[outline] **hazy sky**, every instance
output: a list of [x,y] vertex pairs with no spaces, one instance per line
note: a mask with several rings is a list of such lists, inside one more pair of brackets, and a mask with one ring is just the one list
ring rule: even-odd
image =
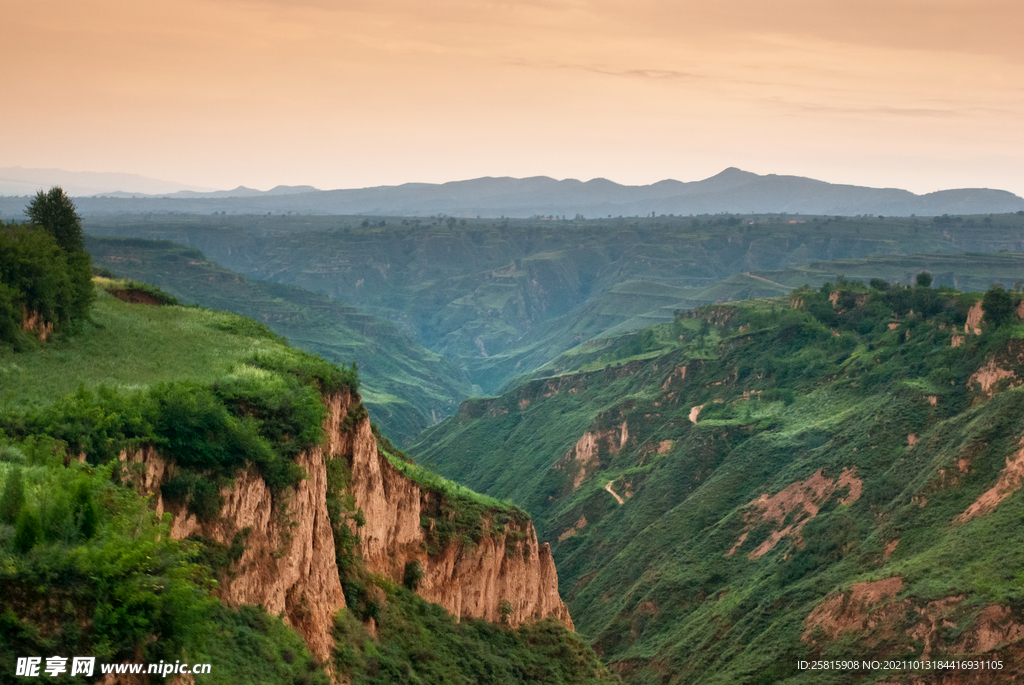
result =
[[633,185],[668,178],[697,181],[732,165],[759,173],[799,174],[836,182],[902,187],[919,192],[952,187],[999,187],[1024,195],[1024,2],[1009,0],[163,0],[0,0],[5,35],[0,44],[0,91],[5,95],[0,133],[0,166],[53,167],[85,171],[119,171],[220,188],[307,184],[329,188],[502,176],[603,177]]

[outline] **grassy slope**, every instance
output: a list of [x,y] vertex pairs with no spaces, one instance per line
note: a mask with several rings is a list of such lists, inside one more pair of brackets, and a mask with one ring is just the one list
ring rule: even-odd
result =
[[[91,320],[78,331],[18,353],[0,347],[0,411],[16,432],[6,436],[0,431],[0,489],[6,498],[13,475],[20,469],[25,487],[25,509],[41,514],[45,536],[31,551],[19,553],[13,521],[0,521],[0,555],[10,604],[0,619],[0,660],[13,669],[13,658],[33,654],[96,654],[100,661],[182,658],[215,663],[209,683],[233,682],[245,671],[259,672],[264,682],[327,682],[299,636],[277,618],[244,606],[238,613],[210,600],[206,590],[216,572],[194,562],[203,557],[197,544],[172,540],[148,509],[148,502],[117,482],[110,465],[63,464],[63,444],[45,433],[36,435],[17,418],[22,412],[42,411],[81,386],[93,392],[102,386],[130,395],[170,381],[207,385],[228,375],[257,355],[293,353],[260,324],[229,313],[174,306],[129,305],[98,289]],[[76,504],[83,488],[95,504],[97,531],[85,537],[60,521],[71,497]],[[98,432],[100,423],[118,421],[115,416],[92,415]],[[120,615],[126,610],[136,614],[130,622]]]
[[180,307],[160,307],[125,304],[98,289],[97,300],[89,322],[78,333],[38,347],[30,353],[18,353],[0,346],[0,407],[10,408],[27,404],[43,405],[75,391],[80,384],[91,390],[101,385],[133,390],[172,380],[187,380],[208,383],[226,374],[246,357],[281,346],[267,337],[246,334],[258,326],[230,313]]
[[[101,661],[176,659],[215,664],[209,683],[236,682],[247,677],[267,683],[326,683],[328,678],[293,630],[258,608],[226,609],[207,595],[217,574],[230,571],[230,550],[200,542],[173,540],[148,509],[148,501],[122,484],[112,464],[97,466],[94,453],[87,453],[89,463],[65,462],[63,444],[36,430],[47,425],[92,435],[94,441],[119,434],[109,429],[133,411],[131,400],[166,383],[192,383],[185,394],[200,397],[199,389],[220,382],[216,387],[258,392],[248,381],[261,378],[271,385],[299,369],[330,367],[288,347],[260,324],[234,314],[188,307],[127,304],[99,290],[92,321],[74,334],[16,353],[0,348],[4,395],[0,421],[11,433],[0,432],[0,503],[5,502],[18,472],[25,487],[19,522],[29,511],[42,518],[42,537],[27,551],[19,548],[22,530],[0,510],[0,577],[8,603],[0,613],[0,662],[6,671],[22,655],[98,654]],[[338,661],[354,683],[396,682],[395,678],[439,682],[617,682],[595,659],[592,650],[559,625],[545,623],[513,631],[479,621],[456,623],[442,610],[380,579],[368,578],[386,591],[374,603],[378,636],[375,640],[348,610],[338,616],[340,651],[356,661]],[[64,397],[81,385],[92,391],[103,385],[130,400],[118,410],[111,394],[97,396],[99,410],[62,418],[54,407],[76,407]],[[418,479],[486,506],[489,501],[414,466]],[[84,533],[80,503],[87,499],[99,514],[95,532]],[[284,364],[280,369],[246,370],[255,355]],[[241,395],[250,411],[260,404]],[[288,412],[289,401],[278,402],[274,407]],[[134,429],[152,432],[143,420]],[[253,426],[235,423],[235,430]]]
[[[387,219],[386,226],[361,227],[366,217],[282,217],[162,216],[91,219],[85,228],[91,233],[168,239],[199,248],[217,262],[252,277],[289,283],[327,294],[402,327],[425,346],[456,361],[485,392],[494,392],[520,373],[527,372],[591,336],[671,317],[671,311],[718,300],[779,295],[785,290],[751,277],[703,294],[699,291],[736,275],[786,268],[814,261],[916,253],[992,252],[1024,249],[1021,238],[1024,216],[1005,215],[955,220],[787,217],[667,217],[578,221],[472,220],[449,227],[444,221]],[[635,280],[651,284],[625,298],[619,288]]]
[[[567,374],[525,382],[500,398],[467,401],[453,418],[428,431],[411,453],[443,474],[493,496],[510,498],[533,514],[540,536],[551,541],[562,587],[579,630],[633,682],[848,682],[849,675],[795,672],[796,659],[821,655],[834,658],[921,654],[924,643],[908,634],[921,618],[914,610],[888,621],[892,634],[857,634],[814,646],[801,639],[807,615],[823,598],[862,580],[901,575],[909,608],[954,596],[963,598],[946,617],[950,625],[931,654],[943,654],[970,627],[982,605],[1008,605],[1017,622],[1024,616],[1019,570],[1024,561],[1018,522],[1024,511],[1024,496],[1012,496],[991,513],[960,525],[954,520],[994,484],[1023,431],[1024,390],[1006,390],[989,399],[966,387],[968,378],[994,353],[1012,349],[1000,363],[1024,377],[1012,338],[1024,334],[1020,323],[950,346],[953,323],[961,327],[971,296],[938,295],[947,311],[922,317],[920,305],[903,303],[900,317],[887,306],[831,305],[822,293],[802,293],[804,310],[792,311],[789,299],[754,301],[706,309],[696,317],[582,348],[553,366]],[[761,521],[751,502],[822,472],[833,480],[851,468],[864,485],[860,498],[844,507],[845,487],[817,502],[822,511],[802,529],[802,541],[788,535],[768,554],[753,560],[748,554],[783,525]],[[586,431],[596,436],[597,454],[574,489],[580,464],[562,459]],[[807,513],[797,507],[783,523],[799,523]],[[696,405],[705,405],[694,425],[688,417]],[[725,556],[745,532],[748,536],[732,556]],[[626,499],[621,507],[607,488]],[[629,435],[620,446],[624,422]]]
[[358,363],[363,399],[387,435],[401,442],[408,441],[425,428],[453,412],[459,402],[473,391],[464,374],[442,357],[420,346],[392,325],[361,313],[352,307],[298,287],[249,279],[217,265],[197,250],[166,242],[95,238],[90,236],[86,243],[95,264],[121,275],[158,285],[182,301],[230,311],[259,320],[299,348],[315,352],[336,363]]

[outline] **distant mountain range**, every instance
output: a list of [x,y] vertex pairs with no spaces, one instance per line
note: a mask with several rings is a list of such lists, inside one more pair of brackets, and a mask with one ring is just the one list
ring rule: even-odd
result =
[[[489,177],[441,184],[414,183],[358,189],[318,190],[310,186],[279,186],[266,192],[243,187],[225,191],[184,190],[160,195],[121,191],[76,200],[83,215],[138,213],[191,213],[266,214],[293,213],[327,215],[498,217],[525,218],[538,216],[599,218],[608,216],[679,215],[730,213],[775,213],[841,215],[873,214],[891,216],[1002,213],[1024,211],[1024,199],[1007,191],[987,189],[953,189],[918,195],[905,190],[834,184],[797,176],[759,175],[732,167],[710,178],[693,182],[666,180],[643,186],[625,186],[602,178],[583,182],[573,179]],[[0,216],[9,216],[22,206],[11,198],[0,198]]]
[[42,169],[15,167],[0,168],[0,195],[13,195],[17,196],[32,195],[39,190],[58,185],[72,196],[87,196],[115,192],[127,194],[142,194],[155,195],[180,192],[207,192],[213,189],[150,178],[134,174],[105,172],[78,172],[59,169]]

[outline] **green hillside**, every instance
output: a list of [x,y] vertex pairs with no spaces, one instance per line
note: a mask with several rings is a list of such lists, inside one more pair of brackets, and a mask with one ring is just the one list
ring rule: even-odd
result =
[[260,321],[298,348],[319,354],[336,363],[358,363],[363,399],[386,434],[400,443],[408,441],[428,426],[453,413],[462,399],[473,392],[465,374],[447,360],[423,348],[391,324],[359,312],[353,307],[298,287],[249,279],[206,259],[200,251],[163,241],[98,238],[89,236],[85,243],[95,265],[120,276],[155,284],[184,302],[231,311]]
[[[153,448],[175,468],[161,488],[165,501],[178,501],[202,521],[216,516],[224,504],[217,492],[246,468],[256,470],[276,498],[307,475],[293,459],[323,439],[324,394],[359,387],[355,371],[289,347],[261,323],[227,312],[164,304],[174,299],[151,287],[99,278],[89,319],[45,341],[19,338],[19,345],[0,343],[0,563],[0,672],[13,675],[17,658],[92,655],[101,663],[176,661],[213,664],[212,672],[196,683],[329,683],[328,671],[343,673],[351,683],[432,682],[471,683],[544,682],[558,683],[615,682],[586,645],[556,622],[546,621],[514,629],[473,620],[459,622],[404,588],[366,573],[354,562],[339,566],[343,586],[354,595],[336,620],[337,651],[331,663],[319,663],[293,628],[258,606],[226,607],[217,598],[218,583],[234,574],[247,542],[242,533],[228,546],[198,537],[178,540],[170,536],[171,517],[157,518],[151,497],[141,496],[132,485],[141,475],[117,458],[123,449]],[[332,516],[344,511],[344,482],[328,483]],[[44,682],[86,683],[95,679],[67,674]],[[340,556],[350,553],[355,533],[338,523],[349,546],[336,549]]]
[[[316,439],[323,411],[316,389],[302,383],[299,374],[325,386],[355,382],[355,375],[286,347],[262,325],[229,313],[125,303],[98,288],[90,319],[74,334],[21,349],[0,345],[0,489],[0,564],[5,600],[0,620],[0,660],[4,673],[13,673],[16,657],[88,654],[103,662],[176,660],[220,663],[207,682],[235,682],[238,674],[261,672],[264,682],[327,682],[297,634],[278,619],[251,608],[229,611],[213,597],[218,569],[203,562],[208,551],[200,542],[170,539],[168,521],[159,522],[146,500],[126,483],[116,457],[120,449],[151,444],[176,450],[184,474],[176,479],[195,513],[217,508],[216,491],[206,487],[246,463],[257,464],[268,481],[283,486],[300,476],[286,455]],[[286,403],[262,421],[238,417],[215,387],[252,399]],[[294,439],[270,437],[263,425],[275,419],[294,429]],[[254,388],[245,378],[263,378],[267,389]],[[83,677],[65,677],[61,682],[87,682]]]
[[608,664],[633,683],[834,683],[891,681],[944,682],[938,673],[798,671],[799,659],[970,658],[1001,659],[1007,669],[986,682],[1011,682],[1022,676],[1024,540],[1021,536],[1024,412],[1024,326],[1014,310],[1021,295],[995,289],[986,295],[984,320],[978,321],[982,296],[941,289],[841,282],[776,298],[700,308],[667,324],[580,347],[549,365],[549,375],[522,383],[501,397],[468,400],[455,416],[424,433],[410,451],[423,463],[481,492],[514,501],[532,513],[541,538],[551,540],[562,590],[578,628]]
[[[793,215],[614,218],[598,220],[489,220],[444,218],[156,215],[90,218],[85,228],[92,234],[166,239],[198,248],[216,262],[250,277],[295,285],[331,296],[399,326],[425,347],[448,358],[467,371],[470,380],[489,393],[583,341],[656,320],[671,320],[671,311],[726,299],[780,295],[787,290],[762,273],[825,260],[862,259],[872,255],[1024,251],[1024,214],[990,216],[917,218],[819,217]],[[952,286],[937,273],[937,283]],[[740,282],[720,284],[736,276]]]
[[994,284],[1000,284],[1009,289],[1017,288],[1024,279],[1024,253],[1003,251],[994,253],[876,255],[861,259],[848,259],[812,262],[779,270],[757,271],[738,274],[694,293],[689,300],[687,309],[706,304],[782,295],[805,284],[817,288],[825,283],[843,279],[868,283],[871,278],[881,278],[889,282],[912,285],[917,274],[927,270],[933,277],[933,285],[950,287],[963,291],[983,291]]

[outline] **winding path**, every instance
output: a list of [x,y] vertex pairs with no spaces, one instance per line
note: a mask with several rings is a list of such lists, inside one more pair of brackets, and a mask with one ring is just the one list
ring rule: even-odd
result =
[[612,483],[615,481],[610,481],[606,484],[605,488],[617,501],[620,506],[624,504],[623,498],[618,495],[612,488]]
[[790,290],[794,290],[794,287],[784,285],[756,275],[750,272],[744,272],[744,276],[745,275],[751,278],[759,280],[770,284],[776,286]]

